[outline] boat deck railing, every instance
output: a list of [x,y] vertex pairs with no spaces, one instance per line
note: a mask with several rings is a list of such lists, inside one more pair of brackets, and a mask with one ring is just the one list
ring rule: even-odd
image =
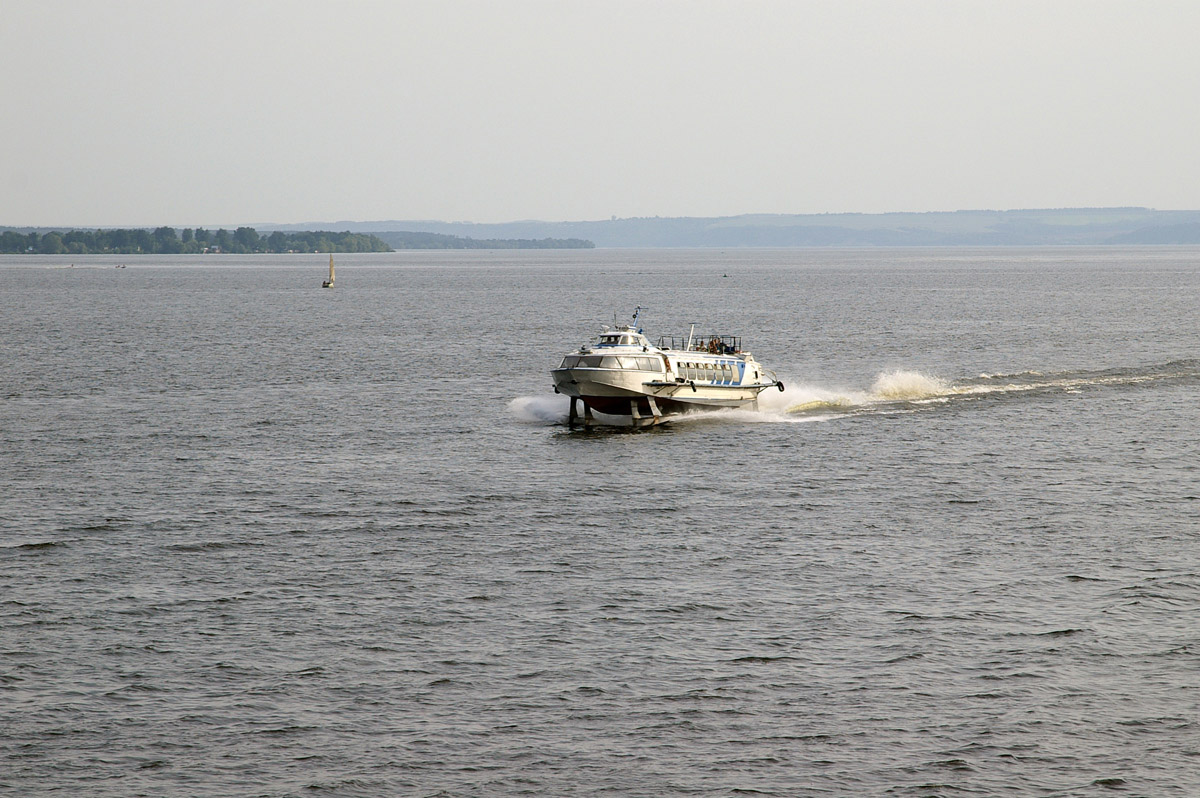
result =
[[690,349],[688,346],[689,336],[664,335],[659,337],[657,345],[660,349],[706,352],[716,354],[733,354],[741,352],[741,343],[740,336],[711,334],[709,335],[692,335]]

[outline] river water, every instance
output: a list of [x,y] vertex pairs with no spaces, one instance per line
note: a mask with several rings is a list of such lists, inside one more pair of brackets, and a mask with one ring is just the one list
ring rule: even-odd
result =
[[[1200,248],[426,252],[339,256],[337,289],[321,291],[328,256],[0,258],[0,768],[0,794],[119,796],[973,796],[1200,795]],[[647,431],[566,429],[567,400],[553,394],[548,369],[639,304],[647,336],[701,329],[734,334],[787,384],[753,411],[705,413]]]

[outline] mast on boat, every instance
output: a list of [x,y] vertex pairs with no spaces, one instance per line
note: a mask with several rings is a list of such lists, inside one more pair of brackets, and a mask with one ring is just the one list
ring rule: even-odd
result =
[[333,288],[335,276],[333,254],[330,254],[329,269],[329,276],[327,280],[323,282],[322,287],[325,288]]

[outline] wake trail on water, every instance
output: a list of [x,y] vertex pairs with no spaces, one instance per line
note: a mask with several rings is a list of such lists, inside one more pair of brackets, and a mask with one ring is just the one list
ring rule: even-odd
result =
[[784,380],[787,386],[783,392],[768,391],[760,395],[757,410],[744,411],[756,421],[796,423],[835,419],[885,406],[893,406],[899,403],[913,403],[934,401],[943,398],[953,386],[941,378],[918,371],[899,369],[878,374],[870,388],[863,390],[831,388]]
[[[722,409],[704,410],[671,417],[671,423],[688,423],[715,419],[747,423],[812,423],[872,413],[917,412],[925,408],[990,398],[1001,399],[1053,393],[1078,394],[1090,389],[1122,387],[1174,382],[1200,383],[1200,360],[1180,360],[1158,365],[1090,371],[1050,372],[1027,371],[1009,374],[985,374],[953,381],[917,370],[899,369],[880,372],[868,389],[847,389],[809,384],[784,378],[785,388],[782,392],[770,389],[760,395],[757,409]],[[509,403],[509,412],[519,420],[530,423],[566,424],[569,413],[569,398],[559,395],[517,397]],[[620,425],[618,417],[608,422]]]

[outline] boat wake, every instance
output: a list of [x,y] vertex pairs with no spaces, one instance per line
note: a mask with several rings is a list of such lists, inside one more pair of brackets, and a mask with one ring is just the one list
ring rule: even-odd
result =
[[[766,391],[760,397],[757,409],[729,409],[707,410],[674,417],[670,423],[677,424],[716,420],[749,423],[813,423],[864,414],[914,412],[948,404],[992,399],[996,400],[1053,394],[1080,394],[1088,391],[1159,384],[1200,382],[1200,360],[1181,360],[1153,366],[1086,371],[1044,373],[1031,371],[1009,374],[982,374],[972,378],[952,380],[914,370],[894,370],[880,373],[869,388],[858,390],[806,385],[796,380],[785,379],[785,391]],[[517,397],[509,403],[510,413],[521,421],[539,424],[566,424],[569,411],[569,398],[558,395]],[[622,425],[621,419],[613,418],[608,423]]]
[[824,421],[867,412],[885,410],[895,411],[905,407],[944,401],[955,389],[951,383],[939,377],[912,370],[894,370],[878,374],[870,388],[863,390],[839,389],[809,385],[793,380],[784,380],[787,386],[783,392],[766,392],[760,397],[757,410],[717,411],[698,415],[708,418],[733,415],[746,422],[789,423]]

